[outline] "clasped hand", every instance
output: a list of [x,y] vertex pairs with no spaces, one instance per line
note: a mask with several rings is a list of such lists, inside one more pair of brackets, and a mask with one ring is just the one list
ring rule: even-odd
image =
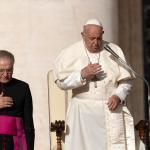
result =
[[10,107],[12,107],[13,103],[13,99],[12,98],[7,96],[3,96],[3,91],[0,95],[0,109]]
[[93,64],[90,64],[85,67],[81,70],[81,75],[83,79],[90,80],[96,75],[100,73],[101,71],[101,65],[100,65],[97,63]]

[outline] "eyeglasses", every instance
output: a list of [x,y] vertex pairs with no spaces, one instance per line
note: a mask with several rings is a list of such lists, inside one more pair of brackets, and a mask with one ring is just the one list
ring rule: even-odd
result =
[[12,74],[13,68],[9,68],[11,69],[0,69],[0,72],[1,74],[6,72],[6,73],[10,74],[11,72]]

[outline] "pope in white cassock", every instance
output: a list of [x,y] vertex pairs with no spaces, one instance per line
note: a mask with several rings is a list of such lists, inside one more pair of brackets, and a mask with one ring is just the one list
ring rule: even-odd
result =
[[125,59],[122,50],[116,45],[112,43],[109,43],[103,40],[103,33],[104,33],[102,24],[98,20],[94,19],[89,19],[83,27],[83,31],[81,34],[83,40],[78,42],[71,46],[66,49],[62,50],[60,54],[57,58],[55,64],[54,70],[55,82],[61,89],[65,90],[72,89],[72,97],[69,104],[66,116],[67,131],[65,137],[65,150],[135,150],[135,146],[134,129],[133,119],[130,113],[125,104],[126,102],[125,100],[131,89],[131,80],[135,77],[130,72],[118,63],[112,55],[104,47],[107,43],[125,62]]

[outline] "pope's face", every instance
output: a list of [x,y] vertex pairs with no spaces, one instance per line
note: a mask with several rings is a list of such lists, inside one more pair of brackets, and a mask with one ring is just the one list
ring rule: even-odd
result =
[[82,36],[86,47],[89,51],[93,53],[98,52],[99,52],[101,47],[102,41],[102,37],[104,32],[102,27],[95,25],[86,25],[84,28],[84,32],[82,32]]
[[12,60],[11,60],[8,58],[0,58],[0,83],[4,83],[4,84],[9,82],[12,78],[13,70],[13,64]]

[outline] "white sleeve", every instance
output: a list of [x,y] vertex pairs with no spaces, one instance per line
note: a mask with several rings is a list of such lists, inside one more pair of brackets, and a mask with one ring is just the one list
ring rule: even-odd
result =
[[120,98],[121,102],[122,103],[126,101],[126,98],[129,94],[132,88],[131,81],[125,81],[121,83],[120,83],[117,88],[113,93],[113,95],[116,95]]
[[58,80],[58,79],[55,81],[58,87],[62,89],[63,90],[67,90],[76,88],[82,86],[86,84],[86,80],[84,79],[82,79],[81,74],[80,72],[76,72],[74,73],[73,73],[65,79],[63,80]]

